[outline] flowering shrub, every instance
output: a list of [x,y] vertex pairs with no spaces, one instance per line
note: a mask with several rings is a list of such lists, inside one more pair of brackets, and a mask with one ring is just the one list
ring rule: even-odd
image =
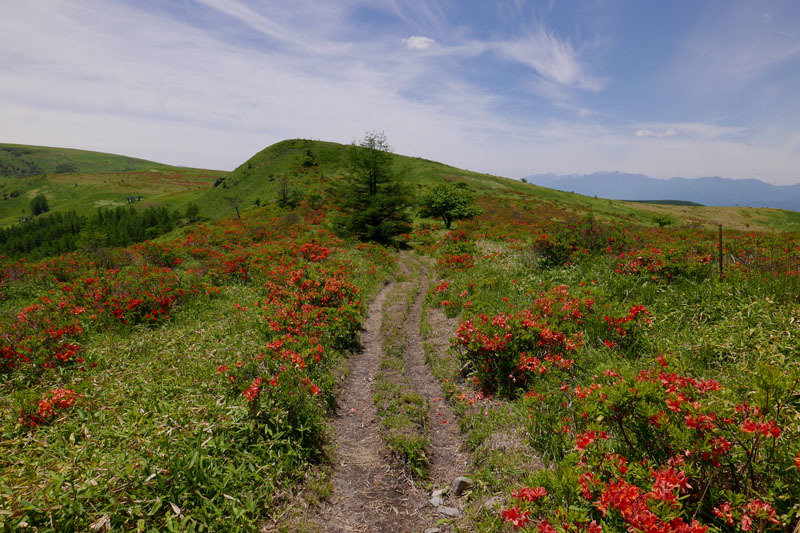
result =
[[655,367],[637,372],[624,372],[610,369],[592,380],[591,387],[562,388],[558,391],[529,394],[526,400],[532,412],[538,414],[537,403],[546,411],[554,409],[553,397],[566,407],[564,437],[571,449],[560,461],[575,474],[559,484],[564,495],[577,491],[594,511],[576,518],[562,502],[554,500],[548,506],[562,505],[557,510],[539,509],[537,516],[559,523],[572,521],[579,530],[594,524],[615,530],[701,532],[735,526],[744,531],[781,530],[784,524],[793,523],[800,497],[800,471],[796,444],[800,430],[794,422],[799,414],[794,398],[800,388],[800,375],[795,368],[788,382],[777,367],[765,366],[753,370],[757,386],[751,393],[752,403],[733,403],[730,392],[714,380],[697,378],[673,370],[663,356]]
[[57,417],[59,413],[70,409],[74,404],[82,395],[77,394],[73,389],[55,388],[43,394],[41,400],[32,403],[33,409],[25,407],[20,409],[18,421],[24,426],[31,428],[44,425],[50,422]]
[[679,279],[701,279],[708,278],[711,274],[712,256],[708,253],[700,253],[671,249],[666,252],[654,246],[649,246],[645,248],[620,253],[617,257],[618,264],[615,269],[616,273],[626,275],[647,275],[653,280],[658,279],[668,281]]
[[593,298],[572,296],[566,286],[560,286],[537,297],[530,308],[514,313],[503,313],[491,317],[482,314],[461,320],[453,343],[461,349],[461,356],[477,383],[485,389],[509,396],[520,389],[532,386],[536,381],[544,379],[549,382],[560,379],[573,372],[578,350],[583,344],[583,334],[579,329],[586,316],[592,314],[594,303]]
[[448,268],[458,270],[465,270],[474,267],[474,258],[469,254],[465,253],[463,254],[455,255],[447,254],[443,255],[438,261],[439,264]]
[[[63,313],[59,305],[48,298],[43,298],[41,302],[24,308],[18,313],[15,320],[0,325],[0,333],[2,337],[0,344],[0,372],[7,372],[32,366],[41,369],[52,368],[78,360],[77,354],[81,348],[77,342],[84,331],[75,315],[75,308]],[[79,308],[77,312],[82,312]]]
[[604,319],[608,327],[607,337],[605,341],[606,346],[613,349],[618,347],[631,351],[631,348],[636,348],[638,343],[646,332],[648,326],[651,322],[650,313],[648,309],[642,305],[636,305],[631,307],[626,315],[619,317],[605,316]]

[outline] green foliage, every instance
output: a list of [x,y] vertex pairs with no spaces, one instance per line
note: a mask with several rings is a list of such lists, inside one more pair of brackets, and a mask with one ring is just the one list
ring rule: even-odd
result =
[[474,205],[474,198],[468,191],[450,184],[442,184],[434,186],[422,199],[422,208],[419,216],[430,218],[441,218],[446,228],[449,230],[453,221],[473,218],[481,213],[481,210]]
[[383,133],[368,132],[360,143],[351,145],[348,154],[351,167],[350,172],[337,191],[337,204],[342,213],[335,222],[337,228],[340,232],[354,236],[363,241],[373,241],[386,244],[392,243],[398,235],[408,232],[411,227],[408,209],[411,204],[411,197],[408,189],[395,174],[392,167],[391,149]]
[[190,202],[186,207],[185,212],[185,216],[192,222],[196,221],[199,218],[200,210],[199,206],[193,202]]
[[653,217],[653,222],[659,225],[658,226],[662,228],[669,225],[673,224],[674,220],[670,217],[666,215],[657,215]]
[[44,216],[0,230],[0,250],[8,257],[14,258],[24,256],[33,259],[76,250],[78,241],[78,237],[87,222],[86,217],[80,216],[73,211],[63,213],[54,213]]
[[141,210],[130,207],[118,207],[114,209],[99,208],[91,217],[80,216],[73,211],[62,213],[53,213],[0,230],[0,249],[7,257],[14,258],[24,256],[31,260],[76,250],[82,247],[88,249],[128,245],[157,237],[172,230],[179,215],[164,207],[152,207]]
[[42,194],[38,194],[31,200],[30,207],[32,214],[35,216],[45,213],[49,210],[49,206],[46,197]]
[[64,163],[60,163],[54,167],[54,173],[75,173],[80,171],[77,165],[73,163],[66,162]]

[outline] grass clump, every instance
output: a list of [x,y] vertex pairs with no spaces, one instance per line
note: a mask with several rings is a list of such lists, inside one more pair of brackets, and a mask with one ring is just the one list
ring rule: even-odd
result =
[[[377,374],[374,386],[376,407],[380,418],[381,434],[389,449],[404,462],[415,476],[423,478],[427,476],[428,460],[425,453],[430,441],[426,437],[429,403],[422,395],[413,390],[413,386],[405,374],[404,354],[407,342],[407,336],[404,326],[416,293],[414,284],[406,282],[397,284],[387,297],[382,312],[383,356],[381,360],[381,371]],[[414,279],[414,272],[408,276]],[[415,264],[417,273],[419,267]]]

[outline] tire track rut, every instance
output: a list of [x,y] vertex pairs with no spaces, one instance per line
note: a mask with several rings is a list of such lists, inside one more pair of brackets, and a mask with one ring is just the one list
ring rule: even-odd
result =
[[456,477],[464,474],[469,463],[453,412],[442,398],[441,386],[435,379],[425,361],[425,353],[420,332],[420,314],[430,274],[430,264],[407,253],[400,254],[400,270],[413,277],[413,272],[423,272],[404,286],[417,293],[403,327],[407,336],[404,358],[406,376],[415,389],[430,402],[428,426],[431,444],[428,450],[430,480],[416,484],[391,456],[380,436],[379,421],[373,399],[373,385],[383,355],[381,329],[384,305],[388,294],[399,285],[394,280],[382,288],[369,306],[361,338],[362,350],[351,357],[350,372],[338,397],[338,410],[333,421],[336,445],[333,454],[334,469],[331,479],[333,494],[306,523],[313,530],[335,533],[372,532],[421,532],[431,527],[441,518],[428,503],[429,493],[421,486],[431,482],[434,488],[446,487]]

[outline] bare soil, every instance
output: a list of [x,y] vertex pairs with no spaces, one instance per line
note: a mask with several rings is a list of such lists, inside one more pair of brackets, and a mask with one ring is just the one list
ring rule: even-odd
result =
[[[381,320],[383,306],[387,296],[396,286],[395,282],[386,285],[370,305],[361,340],[363,350],[352,357],[350,373],[338,397],[338,411],[333,421],[335,444],[333,472],[331,478],[333,494],[317,511],[312,519],[306,514],[305,526],[312,530],[331,532],[421,532],[435,525],[441,517],[429,503],[429,483],[435,489],[449,486],[454,478],[465,474],[470,461],[465,452],[455,417],[443,398],[441,388],[426,364],[419,325],[421,307],[427,285],[429,268],[426,263],[421,278],[406,284],[410,292],[420,288],[404,326],[408,340],[404,356],[407,377],[417,391],[430,401],[429,424],[431,445],[427,452],[430,462],[430,480],[413,480],[401,466],[394,461],[380,437],[372,387],[382,356]],[[401,254],[401,269],[407,273],[406,262],[419,260],[408,254]],[[457,505],[451,501],[444,505]]]
[[[431,404],[431,410],[429,414],[430,439],[431,443],[428,453],[430,464],[430,476],[434,488],[443,488],[449,485],[455,477],[465,475],[470,463],[468,454],[464,450],[463,443],[456,417],[443,397],[441,385],[434,377],[426,362],[422,336],[420,332],[420,319],[425,292],[429,284],[429,268],[425,268],[426,278],[419,281],[423,288],[416,297],[405,325],[408,337],[406,349],[404,356],[407,376],[414,386],[415,390],[427,399]],[[436,348],[446,350],[449,346],[449,339],[453,336],[454,327],[451,322],[436,322],[431,324],[434,329],[434,344]]]

